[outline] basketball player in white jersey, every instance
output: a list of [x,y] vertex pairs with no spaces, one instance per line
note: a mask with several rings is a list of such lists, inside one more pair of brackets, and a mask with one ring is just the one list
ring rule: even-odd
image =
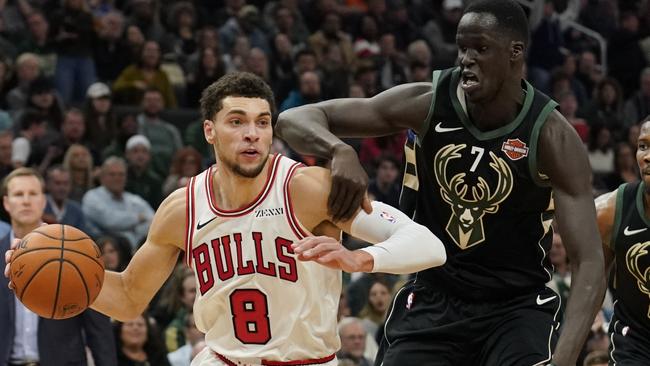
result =
[[[442,244],[428,229],[413,222],[394,208],[374,201],[371,214],[361,211],[350,221],[334,222],[327,212],[327,199],[331,182],[328,170],[316,167],[305,167],[283,156],[269,154],[273,135],[271,121],[274,108],[272,92],[262,79],[248,73],[233,73],[225,76],[205,90],[201,101],[205,136],[216,152],[216,164],[190,180],[186,188],[175,191],[162,204],[155,215],[146,241],[123,272],[106,272],[103,288],[92,308],[119,320],[131,319],[141,314],[173,269],[180,251],[185,250],[185,262],[195,270],[198,291],[194,307],[194,315],[198,329],[206,334],[207,347],[192,362],[192,366],[255,365],[336,365],[335,353],[340,345],[336,329],[336,316],[341,286],[341,269],[349,271],[408,273],[443,264],[446,258]],[[376,244],[368,249],[349,251],[339,244],[341,230]],[[313,235],[320,235],[315,239],[300,240]],[[301,253],[299,257],[294,253],[294,246]]]

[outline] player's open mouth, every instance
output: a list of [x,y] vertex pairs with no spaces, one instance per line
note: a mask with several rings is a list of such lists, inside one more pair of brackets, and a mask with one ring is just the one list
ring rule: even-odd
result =
[[259,154],[257,150],[253,149],[247,149],[242,152],[242,154],[248,157],[255,157]]
[[478,76],[474,73],[470,71],[466,70],[465,69],[462,73],[461,78],[461,87],[464,91],[468,93],[473,91],[480,86],[480,84]]

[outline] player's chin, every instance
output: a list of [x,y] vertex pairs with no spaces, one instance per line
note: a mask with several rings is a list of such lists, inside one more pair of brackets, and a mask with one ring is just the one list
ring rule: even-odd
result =
[[646,187],[650,187],[650,172],[646,173],[642,172],[641,175],[643,181]]

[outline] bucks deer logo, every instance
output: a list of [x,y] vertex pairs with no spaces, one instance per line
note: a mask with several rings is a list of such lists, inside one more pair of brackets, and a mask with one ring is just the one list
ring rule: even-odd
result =
[[434,172],[439,185],[442,198],[451,206],[452,214],[446,227],[446,231],[458,246],[463,250],[483,242],[485,237],[482,218],[486,213],[493,214],[499,210],[499,206],[509,195],[513,186],[513,175],[507,163],[490,151],[491,161],[489,165],[498,175],[498,182],[495,188],[491,188],[485,179],[479,176],[477,184],[471,187],[472,197],[466,197],[470,187],[464,181],[466,173],[458,173],[449,179],[447,175],[447,166],[450,160],[462,157],[460,151],[466,148],[465,144],[458,145],[450,144],[439,150],[434,159]]
[[[650,258],[646,257],[646,261],[642,261],[643,257],[648,255],[648,249],[650,246],[650,241],[645,241],[647,242],[634,244],[628,251],[626,255],[626,263],[628,271],[630,272],[637,281],[637,285],[640,291],[650,297],[650,266],[647,265]],[[650,305],[649,307],[647,316],[650,318]]]

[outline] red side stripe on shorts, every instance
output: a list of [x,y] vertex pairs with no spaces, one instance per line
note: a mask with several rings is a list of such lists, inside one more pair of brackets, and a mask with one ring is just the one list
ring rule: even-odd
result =
[[188,267],[192,268],[191,257],[192,242],[194,223],[195,209],[194,194],[194,182],[196,177],[192,177],[188,182],[186,188],[186,226],[185,249],[185,261]]

